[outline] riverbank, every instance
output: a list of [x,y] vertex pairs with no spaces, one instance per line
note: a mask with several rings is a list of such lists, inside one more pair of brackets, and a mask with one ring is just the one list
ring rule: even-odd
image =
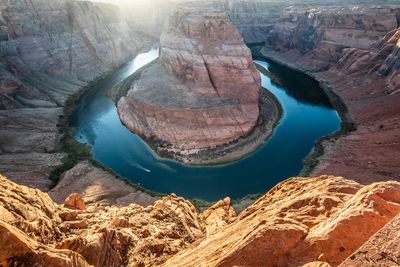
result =
[[319,163],[319,159],[324,153],[324,149],[323,142],[334,142],[340,138],[348,135],[352,132],[356,131],[357,127],[355,122],[349,113],[346,105],[341,97],[334,92],[334,90],[328,82],[322,80],[316,75],[306,70],[301,68],[295,64],[291,64],[289,60],[285,60],[278,52],[266,52],[264,48],[259,50],[253,49],[253,53],[256,58],[264,59],[286,67],[294,71],[304,74],[317,81],[329,100],[333,107],[339,114],[341,121],[341,129],[333,134],[320,138],[316,143],[314,148],[308,156],[304,160],[304,167],[299,175],[304,176],[309,176]]
[[[142,137],[146,142],[159,157],[163,159],[173,160],[190,166],[213,165],[218,165],[230,163],[241,159],[254,152],[265,143],[272,134],[275,128],[279,122],[283,112],[280,104],[274,95],[267,90],[261,88],[259,101],[260,111],[260,115],[257,124],[249,134],[229,143],[212,148],[206,149],[197,149],[189,150],[173,148],[164,141],[153,138]],[[109,96],[113,99],[114,103],[118,103],[119,99],[126,95],[133,83],[137,81],[141,76],[142,72],[156,64],[157,59],[143,67],[115,86],[110,91]]]
[[252,153],[265,143],[272,134],[282,115],[282,108],[276,97],[267,90],[263,89],[260,89],[260,116],[256,125],[249,135],[240,138],[230,143],[213,148],[197,150],[182,150],[166,147],[164,142],[152,139],[145,140],[159,156],[163,158],[169,159],[193,166],[204,165],[217,165],[230,163],[241,159]]
[[[166,195],[148,190],[138,185],[119,175],[109,168],[100,162],[94,159],[90,145],[77,142],[74,136],[74,129],[69,126],[69,119],[81,98],[95,85],[107,79],[114,73],[128,64],[129,60],[91,82],[68,99],[63,110],[63,114],[60,118],[58,124],[61,138],[57,145],[57,150],[65,154],[61,165],[54,169],[49,175],[52,182],[51,195],[55,201],[62,202],[62,196],[77,192],[77,187],[87,201],[93,201],[93,199],[98,199],[103,203],[108,203],[123,204],[130,199],[136,200],[133,203],[144,205],[149,205],[156,200]],[[92,190],[99,184],[107,184],[106,188],[99,190],[98,189]],[[137,54],[142,53],[148,49],[142,48]],[[75,189],[65,185],[65,184],[75,185]],[[86,175],[82,175],[82,169],[86,171]],[[87,198],[84,194],[88,194]],[[93,182],[91,185],[89,181]]]
[[[95,86],[86,94],[80,100],[71,119],[71,123],[76,129],[73,137],[81,143],[91,144],[92,157],[111,169],[113,173],[118,173],[120,177],[126,177],[132,183],[156,192],[172,193],[173,192],[191,199],[203,199],[195,201],[197,207],[206,207],[214,201],[229,196],[233,199],[239,199],[249,194],[256,194],[262,190],[270,188],[285,178],[298,174],[303,165],[302,161],[312,148],[314,141],[320,137],[332,132],[340,127],[340,121],[325,95],[321,91],[316,82],[302,82],[302,75],[298,76],[299,82],[288,86],[283,84],[287,89],[280,88],[271,83],[271,72],[268,77],[263,74],[263,86],[270,90],[263,90],[263,95],[271,92],[274,96],[279,97],[279,102],[282,106],[279,112],[280,124],[272,127],[276,133],[267,137],[269,141],[265,142],[264,135],[254,130],[253,136],[265,144],[250,156],[230,164],[225,164],[201,166],[186,164],[180,164],[176,161],[159,157],[149,145],[136,135],[133,134],[122,125],[114,104],[121,92],[128,88],[126,81],[138,78],[141,71],[146,70],[146,65],[132,63],[124,69],[129,71],[119,70],[115,72],[114,77]],[[310,139],[305,138],[302,143],[297,143],[291,138],[285,138],[292,135],[294,128],[300,136],[309,136]],[[242,187],[236,186],[244,180],[242,170],[247,170],[246,175],[257,178]],[[291,73],[276,71],[273,66],[272,74],[281,79],[285,77],[293,77]],[[243,145],[257,145],[251,142],[243,138]],[[239,201],[238,211],[244,202],[251,204],[251,201]],[[260,60],[259,71],[266,69]],[[145,61],[151,65],[153,55]],[[288,112],[283,117],[283,106]],[[294,161],[285,167],[291,157]],[[304,95],[295,95],[304,90]],[[263,99],[272,102],[269,97]],[[299,124],[303,125],[301,129],[297,128]],[[114,140],[113,136],[118,136],[118,140]],[[310,115],[313,119],[307,119]],[[315,132],[314,136],[309,134]],[[269,177],[264,179],[259,177]]]

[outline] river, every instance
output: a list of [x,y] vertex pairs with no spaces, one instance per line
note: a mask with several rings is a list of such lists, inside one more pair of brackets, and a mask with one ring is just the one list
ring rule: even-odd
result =
[[158,57],[158,48],[154,47],[151,51],[143,53],[108,77],[95,83],[80,99],[69,119],[70,127],[75,128],[74,137],[79,142],[91,145],[94,158],[123,177],[147,189],[162,193],[174,193],[192,199],[196,198],[213,201],[229,196],[234,199],[257,193],[263,193],[281,181],[289,177],[296,176],[302,170],[304,158],[311,152],[317,140],[324,136],[332,134],[340,129],[341,121],[337,112],[332,107],[327,97],[316,81],[307,76],[274,63],[255,59],[255,63],[270,71],[273,75],[275,81],[279,80],[279,84],[274,82],[265,74],[261,73],[263,87],[277,97],[283,109],[283,115],[273,134],[257,151],[238,161],[227,164],[214,166],[188,166],[169,160],[159,158],[141,138],[124,127],[118,117],[116,106],[107,94],[112,87]]

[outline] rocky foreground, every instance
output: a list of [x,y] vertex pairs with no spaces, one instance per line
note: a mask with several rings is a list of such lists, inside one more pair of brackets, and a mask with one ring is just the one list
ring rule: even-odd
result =
[[0,177],[0,266],[152,266],[156,265],[175,266],[299,266],[313,263],[309,266],[326,266],[353,263],[357,266],[388,266],[399,260],[398,249],[398,217],[400,213],[400,183],[393,181],[377,183],[366,186],[339,177],[323,176],[318,178],[292,178],[279,184],[237,216],[233,209],[229,198],[219,202],[201,213],[188,201],[175,195],[166,196],[146,207],[135,204],[121,205],[110,205],[102,203],[86,203],[79,194],[71,194],[62,205],[55,204],[46,193],[13,183],[4,177]]
[[[188,154],[196,154],[203,149],[208,149],[227,144],[249,134],[258,123],[260,112],[260,88],[261,78],[252,61],[252,55],[226,13],[212,10],[201,10],[189,9],[174,14],[162,34],[160,44],[160,59],[158,63],[152,65],[142,72],[140,79],[132,84],[127,96],[121,99],[118,104],[118,111],[122,122],[131,130],[149,140],[154,139],[170,150]],[[270,102],[269,109],[274,109]]]

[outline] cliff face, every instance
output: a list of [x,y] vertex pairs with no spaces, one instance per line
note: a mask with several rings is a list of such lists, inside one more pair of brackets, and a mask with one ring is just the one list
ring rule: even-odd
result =
[[252,62],[251,52],[245,45],[239,33],[231,23],[227,14],[213,11],[197,13],[189,10],[185,12],[178,12],[170,18],[169,22],[161,37],[161,46],[160,63],[155,64],[143,71],[139,81],[134,82],[127,96],[119,101],[118,109],[121,120],[131,130],[149,139],[154,138],[169,145],[175,149],[192,150],[210,148],[228,143],[248,134],[256,125],[259,115],[259,102],[260,76]]
[[341,56],[344,49],[349,48],[366,49],[378,42],[386,34],[397,26],[396,13],[396,8],[389,6],[383,6],[385,7],[365,5],[355,6],[333,5],[331,6],[297,6],[286,8],[282,15],[277,21],[271,31],[267,34],[266,39],[267,43],[266,48],[284,53],[290,51],[292,57],[307,58],[301,62],[307,70],[316,71],[325,70],[337,63]]
[[320,157],[320,163],[311,175],[318,175],[327,173],[349,177],[355,177],[365,183],[397,177],[400,160],[397,156],[400,145],[398,141],[399,125],[398,115],[400,111],[398,104],[400,100],[399,88],[399,44],[398,21],[399,11],[398,6],[387,5],[383,6],[362,5],[358,6],[339,6],[329,7],[325,6],[307,10],[292,8],[287,10],[282,17],[267,36],[267,42],[261,53],[265,55],[304,71],[310,72],[343,99],[348,109],[348,115],[357,124],[357,130],[344,138],[324,142],[324,155]]
[[[334,266],[338,265],[361,246],[373,235],[400,212],[400,183],[392,181],[365,186],[342,178],[324,176],[317,178],[292,178],[278,185],[237,216],[232,209],[228,198],[199,213],[190,202],[174,195],[164,197],[146,208],[133,204],[125,206],[112,206],[86,203],[86,208],[79,195],[71,195],[64,205],[54,204],[46,193],[12,183],[4,177],[0,177],[0,264],[4,266],[27,266],[48,264],[52,266],[112,266],[116,265],[143,266],[164,264],[168,266],[234,266],[239,265],[298,266],[321,259]],[[395,233],[377,239],[378,233],[374,238],[380,242],[395,240]],[[387,246],[386,254],[396,253],[393,246]],[[377,247],[376,253],[383,251]]]
[[110,5],[99,5],[88,2],[59,0],[51,1],[38,0],[34,1],[12,1],[0,0],[0,78],[0,125],[0,172],[21,183],[30,185],[43,189],[48,189],[50,182],[46,177],[54,167],[60,165],[64,155],[58,152],[56,146],[60,137],[58,130],[58,121],[63,112],[63,108],[68,98],[78,92],[91,81],[106,73],[134,56],[143,45],[144,38],[134,32],[120,17],[118,9]]

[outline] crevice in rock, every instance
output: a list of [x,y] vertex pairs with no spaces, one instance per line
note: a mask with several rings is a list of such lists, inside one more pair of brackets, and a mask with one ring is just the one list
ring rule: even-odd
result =
[[202,58],[206,69],[207,70],[208,76],[212,86],[213,86],[214,90],[218,96],[219,97],[221,97],[218,91],[217,87],[215,83],[209,67],[208,64],[203,55],[202,54]]

